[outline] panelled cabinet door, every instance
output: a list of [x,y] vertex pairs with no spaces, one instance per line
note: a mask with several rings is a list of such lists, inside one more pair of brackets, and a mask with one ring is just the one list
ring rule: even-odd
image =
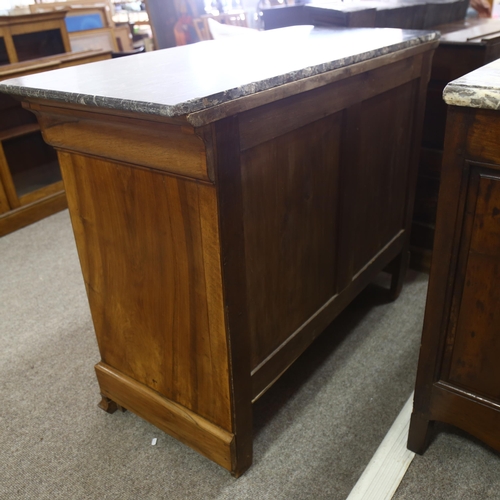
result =
[[414,407],[409,433],[408,449],[422,454],[427,446],[433,421],[439,421],[454,425],[470,433],[500,451],[500,149],[497,138],[500,130],[500,116],[497,111],[449,106],[442,179],[440,191],[435,241],[415,392]]
[[500,403],[500,209],[500,172],[480,164],[470,164],[470,173],[461,244],[447,337],[442,377],[448,383],[471,393]]

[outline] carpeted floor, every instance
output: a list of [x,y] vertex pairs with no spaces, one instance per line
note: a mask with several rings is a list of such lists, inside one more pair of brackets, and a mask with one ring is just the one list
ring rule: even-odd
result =
[[[427,284],[425,275],[410,272],[401,297],[394,303],[387,301],[387,292],[378,285],[370,286],[330,327],[254,407],[254,465],[237,481],[230,474],[129,412],[108,415],[97,407],[99,397],[93,366],[99,358],[67,211],[0,239],[0,499],[113,499],[226,500],[252,499],[293,500],[346,498],[413,389]],[[453,429],[444,428],[423,457],[416,457],[394,498],[401,499],[500,499],[500,455]],[[156,446],[150,445],[153,437],[159,438]]]

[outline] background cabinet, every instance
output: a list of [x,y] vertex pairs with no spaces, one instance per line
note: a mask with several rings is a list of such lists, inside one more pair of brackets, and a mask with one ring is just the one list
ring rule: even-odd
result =
[[0,16],[0,64],[15,63],[67,52],[71,50],[64,19],[67,12],[61,11],[34,15],[30,14],[17,16]]
[[433,257],[415,394],[414,410],[411,422],[408,447],[417,453],[425,450],[432,421],[440,421],[452,424],[474,435],[496,449],[500,450],[500,176],[500,145],[497,139],[500,133],[500,113],[496,111],[463,107],[450,107],[448,118]]
[[423,134],[411,235],[411,267],[429,272],[435,230],[438,194],[441,181],[441,167],[443,152],[447,109],[442,97],[445,86],[450,82],[500,57],[500,19],[469,19],[436,27],[442,36],[433,60],[431,76],[427,92]]
[[[23,109],[18,101],[7,95],[0,94],[0,236],[4,235],[66,208],[67,204],[57,158],[55,151],[43,141],[37,121],[31,113]],[[27,15],[0,17],[0,50],[2,45],[8,49],[4,54],[3,60],[0,52],[0,81],[10,78],[110,58],[110,52],[103,51],[69,52],[69,40],[64,20],[66,11]]]

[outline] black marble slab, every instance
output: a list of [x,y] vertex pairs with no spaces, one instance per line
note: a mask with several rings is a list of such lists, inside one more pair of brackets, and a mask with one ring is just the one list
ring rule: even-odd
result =
[[394,29],[332,29],[309,26],[296,26],[265,32],[253,32],[247,37],[204,42],[122,58],[22,77],[1,82],[0,91],[18,96],[46,99],[70,103],[172,117],[185,115],[299,80],[436,40],[440,34],[429,31],[406,31]]

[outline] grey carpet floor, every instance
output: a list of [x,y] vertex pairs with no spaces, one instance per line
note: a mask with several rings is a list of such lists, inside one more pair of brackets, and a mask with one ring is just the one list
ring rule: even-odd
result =
[[[427,285],[426,275],[409,273],[401,298],[391,303],[381,283],[370,286],[328,329],[294,365],[254,406],[254,463],[250,470],[236,481],[227,472],[129,412],[110,415],[97,408],[98,388],[92,367],[99,358],[67,211],[0,239],[0,499],[204,499],[281,499],[293,500],[346,498],[413,389]],[[424,456],[416,458],[395,497],[399,499],[471,499],[498,498],[500,455],[457,431],[444,428]],[[157,446],[150,444],[156,436]]]

